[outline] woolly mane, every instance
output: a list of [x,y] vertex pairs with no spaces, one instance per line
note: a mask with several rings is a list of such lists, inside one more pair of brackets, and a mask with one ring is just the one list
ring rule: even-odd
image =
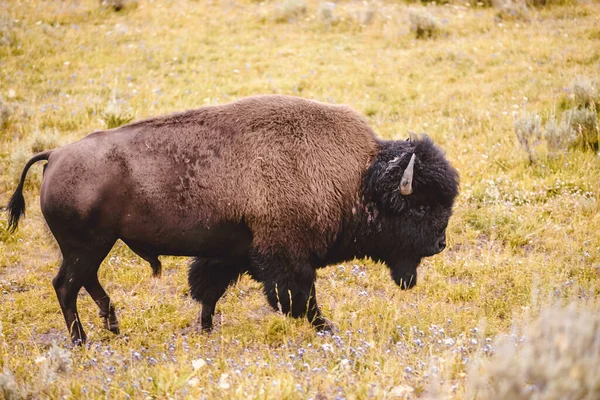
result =
[[[381,210],[393,210],[398,212],[407,207],[413,207],[420,204],[437,205],[451,207],[459,189],[459,176],[457,171],[450,165],[441,149],[426,135],[418,137],[412,137],[406,141],[380,141],[381,149],[373,163],[366,173],[364,181],[365,201],[377,204]],[[401,196],[399,189],[400,181],[413,153],[415,154],[414,176],[412,185],[413,193],[407,196]]]

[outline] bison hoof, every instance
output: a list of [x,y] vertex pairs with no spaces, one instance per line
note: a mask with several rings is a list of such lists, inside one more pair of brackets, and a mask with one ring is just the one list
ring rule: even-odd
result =
[[199,321],[197,320],[194,325],[197,332],[205,334],[209,334],[213,331],[213,327],[212,320],[210,323],[203,321]]
[[210,335],[213,331],[213,326],[205,326],[196,323],[190,328],[193,330],[194,330],[200,334]]
[[117,322],[109,322],[108,318],[107,320],[106,318],[104,321],[104,328],[117,335],[120,334],[120,330],[119,326]]
[[201,333],[205,334],[209,334],[213,332],[213,327],[211,326],[202,326],[200,330]]
[[324,332],[333,333],[337,332],[337,329],[333,323],[327,320],[323,319],[321,322],[320,320],[318,324],[313,324],[314,328],[319,332]]

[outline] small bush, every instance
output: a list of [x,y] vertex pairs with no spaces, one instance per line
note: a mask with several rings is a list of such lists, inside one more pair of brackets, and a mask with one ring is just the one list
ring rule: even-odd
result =
[[59,346],[54,343],[48,352],[46,356],[39,357],[36,361],[37,363],[41,364],[41,373],[40,377],[42,378],[44,384],[51,384],[56,381],[58,374],[65,373],[70,373],[72,369],[72,364],[71,353],[67,350]]
[[598,116],[594,108],[574,108],[565,112],[565,118],[568,123],[575,132],[575,145],[584,149],[598,150],[599,146],[599,135]]
[[365,26],[371,24],[377,14],[377,10],[373,4],[363,4],[361,5],[353,3],[341,4],[326,1],[320,3],[318,11],[318,18],[329,26],[336,25],[342,22],[345,22],[347,27]]
[[497,9],[496,18],[507,21],[513,20],[526,21],[529,21],[528,10],[526,0],[493,0],[493,6]]
[[542,136],[541,119],[538,114],[533,114],[523,113],[514,123],[514,130],[519,143],[528,155],[530,163],[534,163],[534,150]]
[[415,33],[417,39],[436,38],[440,33],[440,27],[436,18],[430,13],[423,9],[411,8],[409,11],[409,16],[410,30]]
[[361,8],[356,11],[356,19],[360,25],[366,26],[370,24],[374,19],[377,13],[377,10],[373,4],[369,2],[365,7]]
[[128,123],[133,120],[134,116],[129,109],[124,109],[124,105],[119,101],[117,101],[115,96],[113,96],[113,99],[109,101],[108,105],[104,111],[100,112],[100,116],[105,123],[107,129],[113,129]]
[[337,16],[335,15],[335,11],[337,4],[329,1],[324,2],[320,3],[318,13],[319,17],[324,21],[328,23],[332,23],[337,20]]
[[577,107],[583,107],[585,108],[596,107],[598,100],[598,94],[596,82],[585,76],[577,76],[571,83],[569,87],[574,105]]
[[15,400],[20,399],[24,396],[22,396],[17,383],[12,373],[5,367],[3,373],[0,373],[0,398],[8,400]]
[[519,400],[531,399],[546,400],[574,399],[600,399],[600,375],[597,370],[600,360],[600,309],[578,309],[574,303],[567,307],[550,307],[542,310],[538,318],[530,325],[516,328],[512,335],[499,337],[493,344],[495,351],[491,358],[478,365],[474,364],[467,377],[468,398],[473,399],[498,400],[510,399]]
[[567,149],[575,141],[575,132],[566,119],[564,119],[559,123],[554,115],[547,122],[545,126],[544,137],[548,146],[548,150],[552,153]]
[[119,127],[128,123],[132,121],[133,117],[130,113],[124,112],[126,113],[118,113],[104,112],[100,115],[104,121],[106,125],[107,129],[111,129]]
[[303,0],[284,0],[275,7],[274,14],[274,21],[280,23],[289,22],[297,19],[305,15],[307,11],[307,3]]
[[14,111],[13,107],[8,103],[4,101],[4,100],[0,94],[0,129],[5,129],[8,125],[9,120]]
[[17,36],[15,31],[14,24],[13,20],[6,15],[2,15],[0,18],[0,46],[4,46],[9,47],[17,45]]
[[43,131],[38,131],[34,134],[33,141],[31,145],[31,151],[35,154],[47,150],[57,148],[59,145],[59,140],[60,134],[55,130],[45,130]]

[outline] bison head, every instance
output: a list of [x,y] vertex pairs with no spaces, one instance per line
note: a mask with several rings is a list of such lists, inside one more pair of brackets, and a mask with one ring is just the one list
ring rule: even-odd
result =
[[422,258],[440,253],[446,246],[446,227],[451,216],[454,201],[458,193],[459,181],[458,173],[446,159],[443,153],[427,136],[418,138],[412,138],[407,141],[387,141],[381,143],[381,149],[367,172],[365,179],[365,200],[376,209],[377,218],[372,218],[371,229],[374,253],[375,258],[385,261],[390,269],[393,280],[403,289],[409,289],[417,283],[417,268]]

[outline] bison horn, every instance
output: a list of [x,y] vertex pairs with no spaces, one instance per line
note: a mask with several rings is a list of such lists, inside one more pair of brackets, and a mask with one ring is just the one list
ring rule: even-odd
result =
[[413,192],[412,185],[414,168],[415,154],[413,153],[410,160],[408,165],[403,174],[400,185],[400,191],[401,195],[409,195]]

